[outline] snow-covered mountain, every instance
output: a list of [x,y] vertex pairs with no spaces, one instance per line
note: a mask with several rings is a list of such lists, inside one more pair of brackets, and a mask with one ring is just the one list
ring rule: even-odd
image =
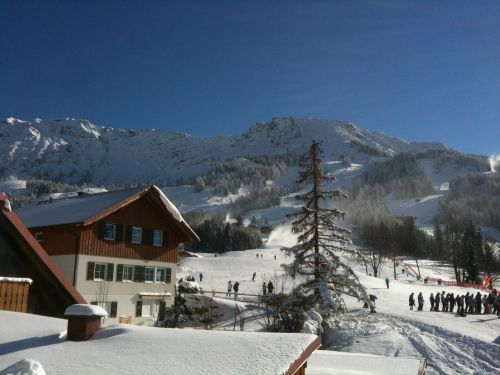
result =
[[15,176],[25,179],[34,176],[41,178],[71,183],[120,184],[155,182],[173,183],[180,177],[192,177],[207,171],[219,162],[238,156],[280,154],[300,154],[306,151],[312,140],[322,140],[326,159],[336,160],[342,155],[349,155],[353,161],[364,163],[372,156],[387,156],[410,151],[421,152],[431,149],[448,149],[444,145],[434,142],[410,142],[394,137],[360,128],[347,121],[289,118],[275,118],[268,122],[254,125],[241,135],[203,138],[173,132],[154,129],[137,130],[119,129],[91,124],[88,120],[72,119],[40,120],[24,121],[12,118],[0,121],[0,157],[2,161],[0,177]]

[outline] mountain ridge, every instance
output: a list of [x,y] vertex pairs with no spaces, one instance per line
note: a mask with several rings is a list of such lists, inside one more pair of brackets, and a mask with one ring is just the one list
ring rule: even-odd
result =
[[204,173],[226,159],[242,156],[252,156],[274,154],[303,154],[313,139],[322,140],[326,158],[336,158],[347,154],[353,161],[364,162],[375,156],[390,156],[403,152],[424,152],[431,149],[448,150],[447,146],[437,142],[411,142],[379,132],[365,130],[348,121],[283,117],[275,117],[269,122],[254,124],[240,135],[218,135],[204,138],[183,133],[151,128],[138,130],[108,127],[92,124],[89,120],[70,118],[64,119],[23,121],[10,117],[0,121],[0,157],[2,161],[0,177],[13,175],[23,178],[36,177],[71,183],[116,184],[131,184],[141,182],[159,182],[172,183],[179,178],[188,178]]

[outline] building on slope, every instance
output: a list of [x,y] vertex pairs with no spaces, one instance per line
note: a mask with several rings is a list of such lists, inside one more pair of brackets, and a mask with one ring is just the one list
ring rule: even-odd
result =
[[65,309],[69,306],[76,303],[85,303],[84,299],[19,219],[15,213],[11,211],[9,202],[5,194],[0,194],[0,309],[28,312],[55,317],[63,317]]
[[119,321],[119,317],[138,324],[151,324],[157,319],[162,320],[166,308],[173,303],[176,264],[178,259],[179,244],[198,240],[198,237],[184,220],[176,208],[165,196],[157,186],[151,186],[94,194],[80,194],[75,197],[50,200],[23,207],[16,212],[38,241],[86,300],[90,303],[97,304],[105,308],[112,322]]

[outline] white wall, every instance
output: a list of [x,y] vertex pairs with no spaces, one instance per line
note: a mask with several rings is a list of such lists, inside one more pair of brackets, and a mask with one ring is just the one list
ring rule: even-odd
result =
[[[89,303],[103,298],[98,298],[100,294],[104,294],[108,302],[114,301],[118,302],[117,311],[117,318],[108,318],[105,320],[106,324],[117,323],[120,316],[127,315],[131,315],[133,324],[144,324],[148,325],[153,323],[153,317],[156,317],[159,304],[155,301],[144,300],[142,309],[143,313],[143,318],[135,317],[136,303],[140,298],[139,293],[143,292],[154,293],[170,293],[171,297],[165,298],[167,308],[173,304],[175,292],[174,288],[176,277],[176,264],[156,261],[144,261],[132,259],[115,258],[85,255],[79,255],[77,273],[77,279],[76,288]],[[171,269],[171,283],[155,283],[114,281],[116,278],[117,268],[117,264],[125,264],[143,266],[163,267]],[[87,274],[87,266],[88,262],[109,263],[114,263],[114,274],[113,281],[90,281],[86,280]],[[105,307],[109,314],[110,308],[110,303]]]

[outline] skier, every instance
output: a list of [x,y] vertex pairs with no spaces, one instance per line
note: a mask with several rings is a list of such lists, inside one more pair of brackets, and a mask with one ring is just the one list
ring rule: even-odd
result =
[[255,281],[256,273],[255,271],[252,276],[251,282],[252,280],[254,282]]
[[386,276],[385,281],[387,288],[389,288],[389,278],[387,277]]
[[273,281],[269,281],[267,285],[268,293],[271,294],[273,293],[274,286],[272,282]]
[[228,281],[227,286],[227,292],[226,297],[230,297],[232,290],[233,286],[231,281],[232,280]]
[[263,296],[264,295],[266,295],[267,288],[266,286],[266,282],[264,281],[262,285]]
[[415,306],[414,293],[412,292],[409,297],[409,302],[410,310],[413,310],[414,304]]
[[200,271],[199,278],[201,284],[203,277],[203,275]]
[[418,295],[418,311],[422,311],[423,310],[424,300],[422,293],[420,292]]
[[433,311],[434,310],[434,306],[435,300],[433,293],[432,292],[429,299],[430,301],[430,311]]

